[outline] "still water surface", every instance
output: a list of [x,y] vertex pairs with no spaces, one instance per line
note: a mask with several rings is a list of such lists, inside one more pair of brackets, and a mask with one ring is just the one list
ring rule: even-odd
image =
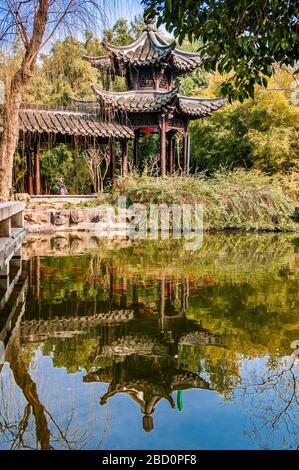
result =
[[14,288],[8,291],[4,285],[0,289],[0,338],[5,347],[4,363],[0,367],[0,448],[121,449],[297,449],[299,444],[299,369],[298,364],[299,348],[299,240],[298,235],[268,234],[205,235],[203,248],[196,253],[184,251],[178,242],[137,242],[88,240],[75,236],[25,240],[22,267],[12,270],[10,282],[14,281]]

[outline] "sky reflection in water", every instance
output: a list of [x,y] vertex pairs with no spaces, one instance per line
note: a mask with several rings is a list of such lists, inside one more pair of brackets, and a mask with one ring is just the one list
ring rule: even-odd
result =
[[[22,272],[10,297],[0,311],[0,331],[6,348],[4,365],[0,367],[0,448],[209,449],[297,448],[299,444],[299,425],[297,345],[299,338],[298,297],[298,236],[278,234],[252,235],[206,235],[202,249],[195,254],[181,250],[179,242],[106,242],[77,237],[58,237],[50,239],[27,239],[24,246]],[[5,293],[3,284],[0,293],[0,302]]]

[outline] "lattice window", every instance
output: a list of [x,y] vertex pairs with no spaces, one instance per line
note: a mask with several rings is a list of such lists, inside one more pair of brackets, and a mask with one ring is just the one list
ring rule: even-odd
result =
[[154,82],[152,72],[148,71],[150,72],[144,72],[140,74],[139,80],[140,88],[153,88],[154,86]]

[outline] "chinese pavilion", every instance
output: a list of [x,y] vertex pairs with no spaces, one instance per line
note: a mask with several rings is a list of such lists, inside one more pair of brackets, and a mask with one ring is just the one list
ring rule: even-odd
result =
[[[110,76],[121,76],[126,79],[128,91],[120,92],[107,91],[94,86],[95,100],[85,101],[72,98],[75,107],[56,107],[22,104],[19,113],[19,138],[23,143],[27,158],[27,190],[29,194],[40,194],[41,187],[40,176],[40,150],[48,148],[62,142],[74,145],[78,143],[88,146],[97,146],[103,144],[110,144],[110,166],[109,179],[113,183],[115,177],[116,161],[115,143],[118,142],[121,150],[121,171],[123,176],[128,173],[128,141],[134,139],[133,161],[135,168],[139,169],[140,161],[139,143],[140,135],[160,134],[160,159],[159,166],[161,176],[170,175],[176,170],[187,175],[189,167],[189,140],[188,127],[191,120],[209,116],[224,105],[224,99],[214,99],[187,97],[180,94],[178,80],[182,75],[190,73],[201,65],[202,61],[198,54],[177,50],[175,42],[168,44],[162,39],[153,23],[147,20],[144,31],[138,39],[128,46],[116,46],[103,42],[107,54],[99,57],[86,56],[85,59],[102,72]],[[175,168],[175,135],[181,133],[183,142],[182,150],[177,147],[177,168]],[[2,108],[0,104],[0,134]]]
[[[182,51],[176,48],[176,43],[167,44],[158,33],[154,23],[146,19],[146,28],[138,39],[128,46],[116,46],[103,42],[108,55],[96,57],[87,56],[84,58],[101,71],[114,76],[125,76],[129,91],[121,92],[111,92],[92,86],[96,96],[96,102],[87,102],[75,100],[77,106],[82,107],[97,106],[104,121],[117,118],[118,122],[128,126],[134,130],[134,164],[137,169],[139,165],[139,139],[141,134],[160,133],[160,176],[171,175],[174,170],[174,137],[177,132],[181,133],[183,137],[182,169],[184,174],[188,173],[189,141],[188,127],[191,120],[207,116],[224,105],[224,100],[181,96],[176,82],[179,77],[194,70],[200,66],[202,61],[198,54]],[[122,173],[126,176],[128,169],[128,158],[127,143],[122,150]],[[114,177],[114,170],[115,164],[112,160],[112,180]]]

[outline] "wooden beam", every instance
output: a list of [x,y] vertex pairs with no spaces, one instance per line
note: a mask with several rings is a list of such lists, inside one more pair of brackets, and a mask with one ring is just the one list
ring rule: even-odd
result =
[[40,140],[39,135],[37,135],[34,144],[34,194],[39,196],[40,192],[40,144]]
[[187,173],[188,155],[188,151],[189,139],[188,132],[185,132],[183,138],[183,174],[186,175]]
[[174,157],[174,141],[175,137],[173,133],[170,133],[168,137],[168,161],[169,167],[168,165],[168,170],[170,177],[173,173]]
[[134,165],[137,170],[139,169],[139,145],[140,129],[136,129],[138,130],[135,130],[134,149]]
[[162,177],[166,176],[166,125],[165,116],[161,116],[160,131],[160,173]]
[[121,141],[122,153],[122,176],[127,176],[128,172],[128,141],[129,140],[125,139]]
[[115,169],[116,165],[115,158],[115,142],[114,138],[111,138],[110,140],[110,144],[111,162],[111,183],[113,187],[115,180]]
[[33,195],[33,184],[32,165],[32,160],[31,149],[29,145],[27,143],[26,148],[27,167],[27,190],[29,195]]

